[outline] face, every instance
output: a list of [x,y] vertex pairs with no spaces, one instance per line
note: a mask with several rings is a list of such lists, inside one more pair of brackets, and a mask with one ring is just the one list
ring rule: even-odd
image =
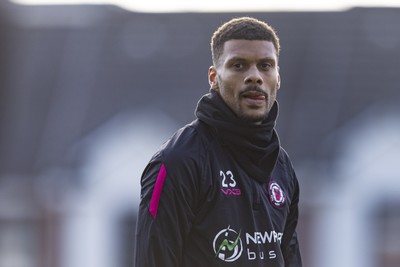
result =
[[280,80],[278,62],[275,48],[272,42],[261,40],[229,40],[224,45],[224,49],[217,66],[211,66],[208,73],[209,81],[211,88],[219,93],[225,102],[240,118],[253,123],[259,123],[267,116],[275,101],[277,92],[280,86]]

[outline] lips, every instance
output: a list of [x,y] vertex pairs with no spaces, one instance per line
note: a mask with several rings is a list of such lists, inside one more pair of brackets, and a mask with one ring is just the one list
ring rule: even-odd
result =
[[254,91],[247,91],[249,92],[242,93],[242,97],[254,100],[263,101],[267,98],[266,97],[265,94],[260,92]]

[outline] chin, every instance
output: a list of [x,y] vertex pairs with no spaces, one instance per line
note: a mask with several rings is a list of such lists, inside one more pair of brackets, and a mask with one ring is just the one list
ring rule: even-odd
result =
[[241,114],[240,118],[245,121],[251,123],[259,124],[260,123],[266,118],[267,114],[263,113],[265,114]]

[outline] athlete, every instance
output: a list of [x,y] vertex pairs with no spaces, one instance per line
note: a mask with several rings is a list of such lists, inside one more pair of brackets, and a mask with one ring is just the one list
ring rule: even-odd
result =
[[200,99],[195,112],[197,119],[177,131],[150,160],[141,177],[141,197],[136,234],[135,267],[197,267],[232,266],[302,267],[296,229],[298,218],[299,185],[289,157],[280,144],[275,125],[278,113],[277,92],[280,87],[280,79],[278,63],[280,48],[279,40],[273,28],[265,22],[249,17],[233,18],[219,27],[212,36],[211,45],[213,66],[207,71],[211,91]]

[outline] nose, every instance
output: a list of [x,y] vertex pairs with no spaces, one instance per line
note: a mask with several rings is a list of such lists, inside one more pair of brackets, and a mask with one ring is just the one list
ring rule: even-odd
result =
[[247,84],[255,84],[259,85],[263,84],[263,80],[257,67],[251,67],[253,68],[249,68],[249,69],[246,76],[244,81],[246,85]]

